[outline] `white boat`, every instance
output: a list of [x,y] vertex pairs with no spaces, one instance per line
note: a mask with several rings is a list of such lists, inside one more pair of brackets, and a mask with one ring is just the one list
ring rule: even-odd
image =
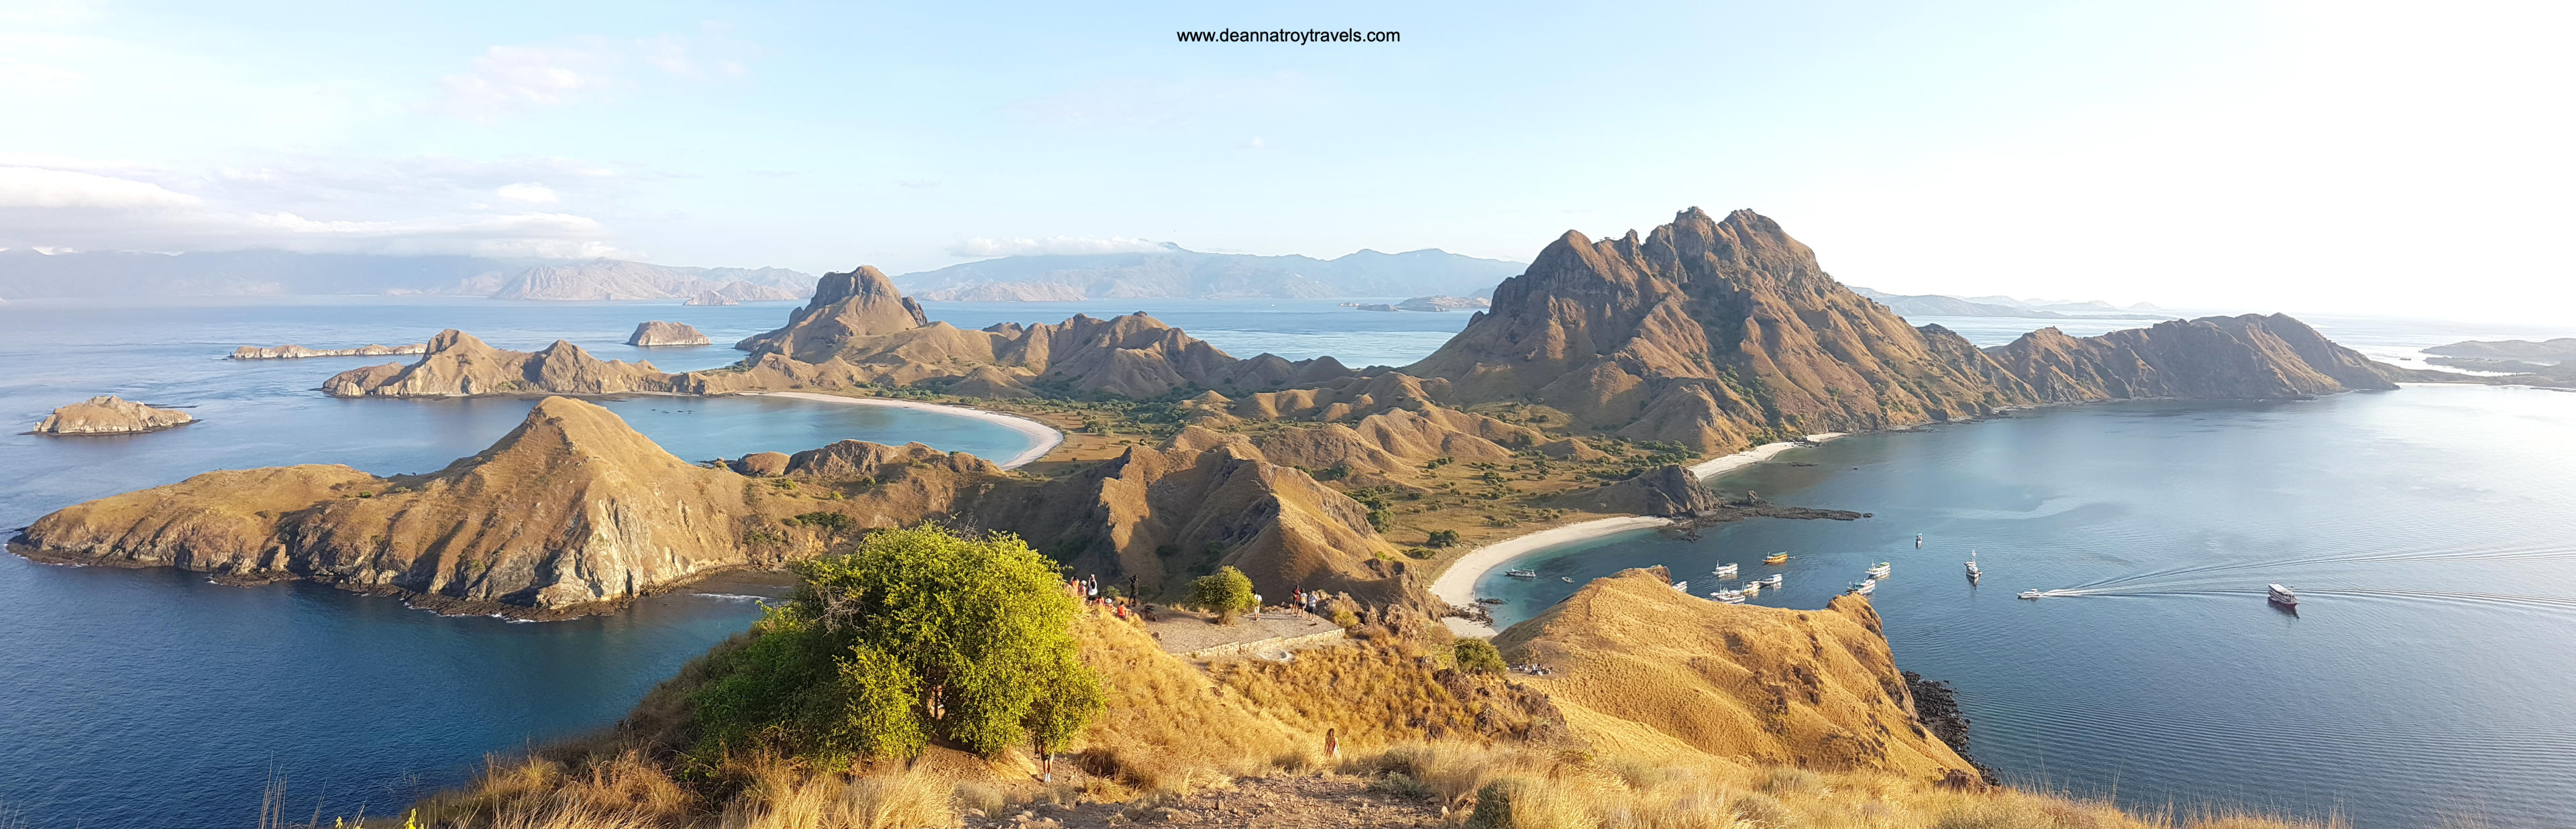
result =
[[1514,578],[1534,578],[1538,575],[1534,570],[1526,569],[1513,569],[1506,571],[1505,575]]
[[1574,581],[1569,577],[1559,577],[1562,582],[1572,583]]
[[1854,595],[1868,595],[1872,593],[1877,585],[1877,581],[1873,580],[1857,582],[1850,587],[1849,592]]
[[1875,578],[1884,578],[1888,576],[1892,570],[1892,565],[1888,562],[1879,562],[1865,571],[1868,575]]
[[1708,594],[1710,598],[1723,602],[1733,604],[1744,603],[1746,594],[1738,590],[1719,590]]
[[2287,606],[2295,607],[2298,603],[2297,596],[2291,589],[2276,583],[2267,585],[2267,597],[2269,601]]
[[1924,538],[1922,534],[1918,533],[1915,538],[1915,543],[1917,548],[1920,549],[1924,546]]
[[1764,583],[1760,581],[1752,581],[1745,584],[1741,590],[1742,593],[1748,596],[1758,595]]
[[2017,598],[2029,600],[2036,600],[2043,597],[2044,593],[2036,588],[2023,591]]
[[1737,577],[1739,573],[1739,564],[1729,563],[1716,566],[1712,572],[1712,576],[1719,579],[1732,579]]
[[1972,579],[1977,578],[1981,576],[1981,570],[1975,558],[1975,551],[1972,550],[1972,558],[1965,563],[1965,569],[1966,575]]
[[1687,593],[1688,589],[1688,581],[1678,581],[1671,584],[1674,589]]
[[1766,578],[1758,581],[1773,589],[1777,589],[1781,587],[1784,581],[1783,575],[1779,574],[1774,574]]

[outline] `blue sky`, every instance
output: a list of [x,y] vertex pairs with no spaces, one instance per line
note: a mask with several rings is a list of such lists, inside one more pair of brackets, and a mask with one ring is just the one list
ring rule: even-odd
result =
[[[617,256],[680,264],[919,270],[1004,252],[1118,249],[1163,240],[1202,250],[1321,255],[1430,247],[1523,261],[1567,228],[1602,237],[1663,222],[1681,207],[1755,208],[1780,220],[1845,281],[1889,290],[2155,301],[2164,304],[2533,319],[2564,318],[2576,279],[2557,246],[2570,222],[2572,64],[2567,13],[2552,4],[2186,3],[1706,3],[1565,7],[1501,4],[963,5],[552,3],[0,3],[0,246],[164,250],[237,248]],[[1394,44],[1179,44],[1176,29],[1281,28],[1401,30]]]

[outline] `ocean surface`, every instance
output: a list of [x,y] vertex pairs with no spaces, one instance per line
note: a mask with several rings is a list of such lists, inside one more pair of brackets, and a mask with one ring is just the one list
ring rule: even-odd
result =
[[[1873,512],[1858,522],[1762,519],[1713,527],[1692,543],[1649,531],[1535,553],[1515,565],[1539,571],[1534,581],[1488,575],[1479,594],[1504,598],[1496,622],[1510,624],[1546,608],[1592,577],[1658,564],[1705,594],[1713,565],[1739,562],[1747,578],[1782,572],[1786,588],[1751,601],[1766,606],[1818,608],[1882,560],[1894,569],[1873,595],[1900,667],[1953,682],[1971,723],[1971,753],[2008,777],[2147,808],[2233,806],[2317,817],[2338,813],[2363,829],[2429,826],[2470,818],[2491,826],[2576,826],[2576,709],[2565,702],[2576,661],[2576,392],[2436,385],[2269,404],[2122,403],[2027,412],[2011,418],[1841,439],[1716,479],[1713,485],[1780,503]],[[2265,602],[2265,585],[2278,581],[2301,595],[2295,614]],[[1980,584],[1963,576],[1972,551],[1986,573]],[[1759,564],[1778,550],[1793,555],[1784,567]],[[2036,601],[2015,598],[2026,589],[2059,591]]]
[[[732,578],[647,600],[622,613],[567,622],[516,624],[488,618],[449,618],[309,584],[223,587],[182,571],[46,566],[0,555],[0,769],[0,826],[238,827],[253,822],[264,785],[281,780],[295,812],[386,814],[425,792],[464,781],[484,756],[610,724],[656,683],[757,616],[753,598],[782,590],[776,578]],[[780,325],[793,304],[551,303],[438,298],[244,298],[122,302],[18,300],[0,309],[0,531],[74,503],[218,469],[329,461],[380,473],[429,471],[482,449],[518,423],[530,401],[335,401],[314,390],[331,373],[405,357],[236,362],[220,359],[238,345],[331,347],[418,342],[448,326],[506,348],[535,349],[564,338],[606,359],[646,359],[670,371],[722,366],[742,356],[724,344]],[[1987,627],[1956,628],[1902,614],[1898,581],[1886,603],[1904,664],[1957,682],[1977,718],[1981,756],[2012,773],[2085,783],[2135,780],[2170,737],[2155,729],[2077,731],[2062,720],[2145,695],[2191,709],[2191,722],[2236,704],[2193,681],[2134,677],[2126,690],[2074,683],[2030,705],[2011,682],[1970,669]],[[1296,360],[1329,354],[1352,366],[1405,364],[1436,350],[1471,314],[1358,312],[1330,300],[1117,300],[1064,303],[926,303],[931,316],[965,327],[1147,311],[1241,357],[1268,351]],[[1018,452],[1026,439],[991,423],[915,411],[758,398],[695,399],[647,396],[601,401],[677,455],[692,460],[809,448],[845,438],[926,444],[999,458]],[[19,433],[55,407],[100,394],[187,408],[203,422],[171,431],[127,437],[44,438]],[[2399,678],[2298,689],[2309,707],[2372,712],[2433,699],[2439,724],[2471,717],[2440,693],[2456,679],[2410,668]],[[2512,407],[2473,402],[2416,427],[2407,440],[2493,441],[2448,469],[2453,479],[2488,480],[2474,463],[2541,462],[2479,432],[2488,417],[2519,423]],[[2549,334],[2368,321],[2319,323],[2357,347],[2393,355],[2456,339]],[[2133,642],[2106,628],[2087,651],[2022,662],[2021,674],[2082,673],[2088,660],[2121,664]],[[637,349],[620,344],[638,321],[689,322],[719,343],[707,348]],[[1928,319],[1994,345],[2044,322],[2018,319]],[[2201,645],[2209,652],[2139,651],[2156,666],[2195,675],[2244,649]],[[2277,499],[2294,515],[2345,515],[2348,509],[2284,479]],[[2455,734],[2519,733],[2501,745],[2567,753],[2506,716]],[[2051,421],[2033,418],[1831,445],[1829,452]],[[2195,601],[2189,597],[2102,597],[2043,602],[2052,614],[2141,602]],[[2295,435],[2305,419],[2361,397],[2278,407],[2276,431]],[[1808,487],[1869,486],[1874,473],[1822,476],[1822,467],[1775,467],[1754,474],[1812,473]],[[2515,610],[2497,628],[2565,639],[2545,613]],[[2105,576],[1998,572],[1997,583],[2062,586]],[[2301,475],[2348,483],[2342,460],[2325,456]],[[1898,500],[1862,490],[1842,496],[1886,516]],[[2130,326],[2129,321],[2053,321],[2077,335]],[[2450,665],[2418,644],[2383,661]],[[1993,437],[1985,464],[2030,456]],[[2483,585],[2484,592],[2549,594],[2536,587]],[[2441,601],[2386,598],[2363,603],[2404,607]],[[2155,778],[2176,790],[2199,791],[2191,778]],[[1793,481],[1760,487],[1787,502]],[[1808,605],[1824,599],[1792,589],[1785,599]],[[1923,486],[1915,497],[1938,501],[1947,491]],[[2206,457],[2175,443],[2176,461]],[[2326,629],[2313,611],[2298,630]],[[2233,609],[2235,597],[2197,599]],[[2014,605],[1992,588],[1989,604]],[[2030,712],[2021,727],[2005,711]]]

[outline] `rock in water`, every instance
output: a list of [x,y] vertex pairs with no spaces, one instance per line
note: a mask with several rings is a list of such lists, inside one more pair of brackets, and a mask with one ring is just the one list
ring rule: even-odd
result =
[[638,325],[634,332],[626,342],[629,345],[643,347],[701,346],[710,345],[711,341],[701,332],[688,324],[659,321],[648,321]]
[[36,426],[34,433],[56,435],[97,435],[142,433],[171,428],[193,422],[189,414],[174,410],[157,408],[123,400],[115,396],[98,396],[84,402],[58,408]]
[[731,306],[740,304],[737,300],[715,291],[704,291],[681,304],[688,306]]

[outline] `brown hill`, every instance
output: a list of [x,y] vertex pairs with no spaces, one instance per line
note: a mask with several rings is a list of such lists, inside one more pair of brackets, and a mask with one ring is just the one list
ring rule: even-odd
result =
[[421,360],[411,365],[387,364],[349,370],[327,379],[321,390],[338,397],[428,397],[553,394],[598,395],[672,390],[672,377],[657,370],[648,362],[603,361],[564,340],[536,353],[497,349],[470,335],[450,328],[430,339]]
[[[555,616],[608,606],[721,569],[768,563],[817,551],[831,539],[812,526],[892,526],[941,517],[996,469],[973,456],[847,442],[797,456],[788,473],[818,480],[867,479],[830,501],[800,497],[796,487],[755,486],[729,469],[699,467],[672,456],[596,405],[559,397],[540,402],[519,427],[486,451],[426,475],[380,478],[340,466],[307,466],[208,473],[174,484],[79,504],[38,519],[12,545],[35,557],[140,566],[172,566],[241,578],[304,578],[354,589],[416,596],[429,604]],[[843,519],[788,521],[803,514],[838,514]]]
[[2129,398],[2284,399],[2360,389],[2393,389],[2397,379],[2410,379],[2418,373],[2376,362],[2323,336],[2289,315],[2251,315],[2167,321],[2148,328],[2121,330],[2089,338],[2073,338],[2050,326],[1986,351],[2015,376],[2025,380],[2039,398],[2052,402],[2081,402]]
[[57,408],[37,424],[33,433],[47,435],[101,435],[141,433],[173,428],[195,422],[188,413],[172,409],[158,408],[108,395]]
[[1554,673],[1527,681],[1554,700],[1575,733],[1606,749],[1675,741],[1705,755],[1832,770],[1874,769],[1934,780],[1954,769],[1972,775],[1978,772],[1919,723],[1907,685],[1892,660],[1879,619],[1865,598],[1841,597],[1819,612],[1717,603],[1671,589],[1664,569],[1648,567],[1596,580],[1542,614],[1511,628],[1494,640],[1512,662],[1543,663]]
[[1496,288],[1492,312],[1480,315],[1434,355],[1401,371],[1417,376],[1449,378],[1462,402],[1524,400],[1564,410],[1578,427],[1642,439],[1677,441],[1705,453],[1740,448],[1768,430],[1861,431],[1985,413],[1999,406],[2032,402],[2025,388],[1998,379],[1966,341],[1939,327],[1913,328],[1883,307],[1853,293],[1822,271],[1811,252],[1768,219],[1744,210],[1717,221],[1694,207],[1646,235],[1596,242],[1571,231],[1541,252],[1527,271]]

